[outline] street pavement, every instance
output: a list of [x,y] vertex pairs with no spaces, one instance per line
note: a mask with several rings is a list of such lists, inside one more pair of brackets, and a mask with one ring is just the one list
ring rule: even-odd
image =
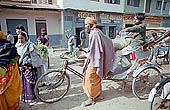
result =
[[[78,77],[73,74],[74,73],[68,72],[71,79],[71,86],[68,92],[64,98],[59,101],[55,103],[49,104],[43,103],[39,101],[37,103],[35,106],[31,106],[31,107],[25,104],[25,105],[22,103],[24,105],[24,109],[22,110],[31,110],[29,109],[36,110],[149,110],[150,104],[147,100],[140,100],[133,95],[132,92],[131,87],[131,83],[127,84],[124,92],[119,88],[121,88],[121,84],[120,82],[116,82],[109,80],[104,80],[102,81],[102,85],[104,100],[99,101],[94,105],[93,105],[86,107],[82,107],[81,104],[84,101],[88,99],[84,92],[83,93],[82,84],[82,80]],[[50,70],[55,69],[62,67],[63,62],[64,60],[59,58],[60,54],[66,51],[63,49],[59,48],[61,49],[56,49],[56,51],[54,51],[51,49],[49,49],[50,65]],[[80,72],[81,72],[82,68],[76,64],[72,64],[71,67]],[[162,73],[167,73],[169,70],[168,65],[163,65],[162,68]]]

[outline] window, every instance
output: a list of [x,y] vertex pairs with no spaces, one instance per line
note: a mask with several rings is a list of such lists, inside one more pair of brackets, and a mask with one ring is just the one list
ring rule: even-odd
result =
[[53,0],[48,0],[48,4],[53,4],[52,1]]
[[92,0],[90,1],[95,1],[99,2],[99,0]]
[[73,16],[64,16],[64,21],[73,21]]
[[116,4],[120,4],[120,0],[104,0],[104,3]]
[[162,1],[157,1],[156,8],[157,10],[161,10]]
[[9,0],[12,2],[18,2],[27,3],[31,3],[33,1],[31,0]]
[[148,13],[150,12],[151,0],[147,0],[146,5],[145,11]]
[[127,0],[127,5],[134,6],[135,7],[139,7],[140,1],[141,0]]
[[166,6],[167,2],[164,2],[163,9],[164,11],[166,8]]
[[[162,5],[162,1],[157,1],[156,5],[156,9],[159,10],[161,10]],[[167,2],[164,2],[163,6],[163,10],[167,9],[166,8],[166,6]]]

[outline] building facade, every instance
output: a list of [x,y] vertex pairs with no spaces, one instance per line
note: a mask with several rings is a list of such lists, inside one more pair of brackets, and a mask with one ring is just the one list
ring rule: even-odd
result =
[[[72,35],[76,35],[78,36],[76,44],[77,44],[77,47],[80,43],[80,31],[84,29],[85,23],[84,25],[84,21],[87,16],[91,16],[97,19],[98,21],[97,27],[103,31],[106,36],[108,36],[113,39],[116,35],[117,32],[121,29],[122,25],[122,13],[99,12],[84,11],[74,10],[70,10],[65,9],[63,13],[64,19],[64,34],[71,33]],[[62,41],[66,41],[68,39],[65,37],[64,36]],[[67,43],[65,42],[63,42],[64,45],[62,46],[66,47]],[[86,41],[86,46],[87,48],[88,41]]]
[[[61,17],[61,11],[58,6],[48,5],[35,5],[34,7],[34,4],[9,2],[0,2],[1,7],[0,10],[0,26],[2,31],[6,34],[7,31],[11,31],[11,32],[15,37],[16,40],[17,38],[17,36],[15,30],[16,26],[21,24],[22,25],[25,27],[25,30],[28,34],[32,42],[36,43],[37,39],[37,37],[41,36],[41,29],[44,28],[45,28],[48,34],[50,41],[50,45],[61,46],[62,33],[61,22],[62,24]],[[45,2],[44,2],[42,3],[47,3]]]
[[[80,31],[84,28],[84,21],[85,17],[90,16],[95,17],[98,21],[97,27],[103,31],[105,35],[111,38],[115,38],[116,34],[123,28],[126,27],[133,26],[133,21],[134,13],[141,12],[146,14],[146,18],[144,22],[147,27],[170,27],[170,16],[169,14],[170,0],[0,0],[0,7],[2,7],[0,10],[0,27],[4,33],[9,29],[15,36],[15,26],[18,24],[23,24],[31,39],[31,41],[36,42],[36,37],[40,36],[40,32],[41,28],[46,28],[48,34],[50,39],[50,46],[56,46],[67,47],[67,41],[66,34],[69,33],[79,36],[78,37],[76,42],[77,46],[80,42],[79,37]],[[8,1],[5,5],[4,1]],[[86,42],[86,46],[89,44]]]

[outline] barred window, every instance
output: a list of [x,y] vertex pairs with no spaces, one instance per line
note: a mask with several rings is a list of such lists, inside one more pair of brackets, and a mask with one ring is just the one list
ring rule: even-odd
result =
[[139,7],[140,3],[140,0],[127,0],[127,5],[137,7]]
[[52,1],[53,0],[48,0],[48,4],[53,4]]
[[[156,5],[156,9],[159,10],[161,10],[162,5],[162,1],[157,1]],[[166,6],[167,2],[164,2],[163,6],[163,10],[167,9],[166,8]]]
[[90,1],[95,1],[99,2],[99,0],[92,0]]
[[104,3],[116,4],[120,4],[120,0],[104,0]]
[[73,21],[73,16],[64,16],[64,21]]

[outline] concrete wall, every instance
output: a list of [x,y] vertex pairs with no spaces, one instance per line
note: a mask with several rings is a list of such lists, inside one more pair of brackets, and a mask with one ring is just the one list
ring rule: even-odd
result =
[[58,4],[60,8],[64,8],[64,9],[68,8],[81,10],[94,11],[101,11],[116,12],[123,12],[124,0],[120,0],[120,4],[112,4],[104,3],[104,0],[101,0],[98,2],[90,0],[57,0],[57,6]]
[[[150,13],[155,14],[161,14],[161,10],[157,10],[156,7],[157,0],[152,0],[151,4],[151,8]],[[167,15],[169,14],[170,0],[164,0],[166,3],[167,1],[166,8],[167,9],[163,10],[162,14]]]
[[126,1],[125,6],[125,10],[123,11],[128,12],[133,12],[134,13],[139,12],[143,12],[144,4],[144,0],[140,0],[140,2],[139,7],[136,7],[127,5],[127,0],[124,1]]

